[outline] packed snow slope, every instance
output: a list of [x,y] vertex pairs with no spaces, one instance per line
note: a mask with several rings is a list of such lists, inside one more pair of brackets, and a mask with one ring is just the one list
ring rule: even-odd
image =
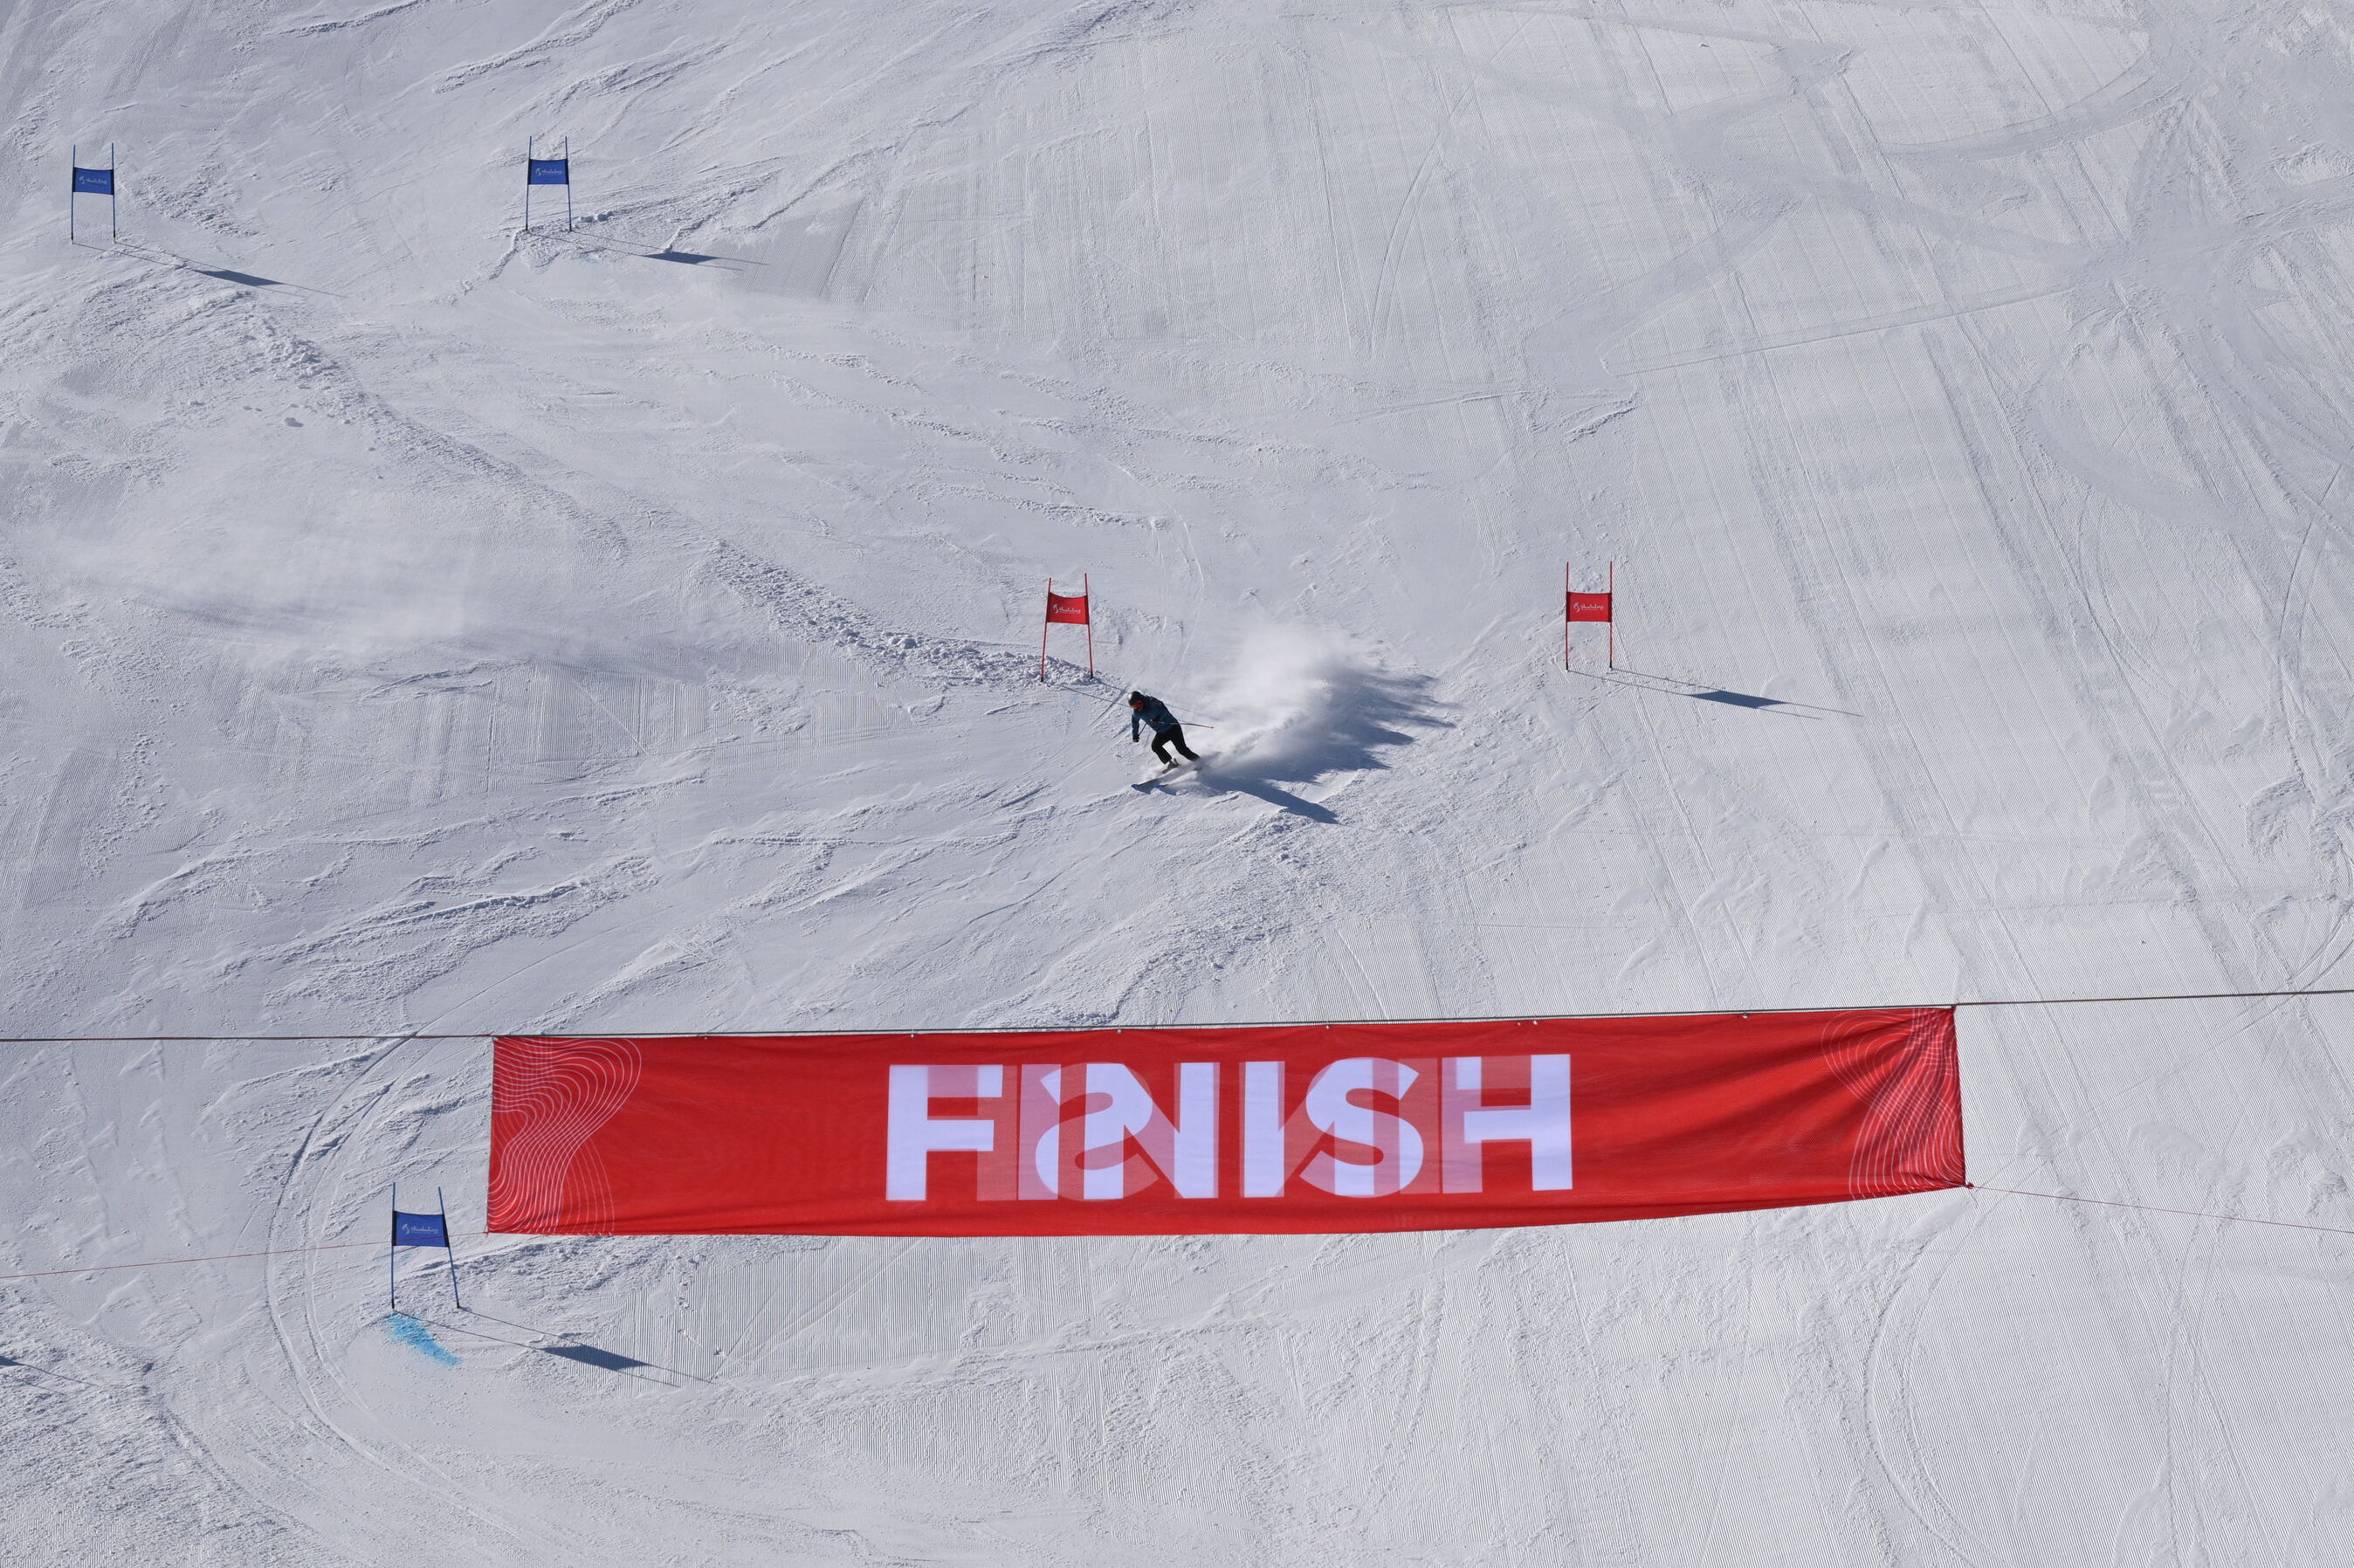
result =
[[[1040,1243],[461,1239],[466,1310],[419,1255],[388,1320],[381,1255],[378,1240],[390,1181],[481,1227],[488,1050],[467,1033],[1055,1025],[1697,1009],[2269,990],[2349,983],[2354,388],[2354,6],[2344,0],[1688,0],[1683,4],[615,0],[25,0],[0,10],[0,657],[5,1033],[0,1085],[0,1274],[275,1250],[267,1257],[0,1281],[0,1533],[15,1563],[2339,1564],[2354,1559],[2350,1238],[1978,1192],[1797,1212],[1516,1233]],[[2349,1002],[2264,1001],[1970,1011],[1962,1022],[1974,1176],[1989,1184],[2347,1227]],[[1118,699],[1135,685],[1169,699],[1214,767],[1148,794]],[[525,136],[571,138],[578,231],[518,234]],[[1562,567],[1592,589],[1617,561],[1620,673],[1586,627],[1562,667]],[[1086,574],[1099,604],[1095,683],[1069,627],[1035,678],[1042,590]],[[91,198],[65,241],[66,157],[120,145],[122,238]]]

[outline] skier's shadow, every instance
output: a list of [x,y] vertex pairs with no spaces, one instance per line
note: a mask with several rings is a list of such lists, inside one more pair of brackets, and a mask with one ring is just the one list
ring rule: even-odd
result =
[[1336,812],[1280,786],[1288,783],[1311,783],[1336,773],[1386,769],[1384,750],[1415,743],[1418,732],[1451,726],[1432,694],[1433,678],[1418,674],[1400,675],[1357,668],[1343,668],[1324,673],[1321,702],[1260,742],[1230,758],[1214,755],[1194,773],[1198,786],[1214,793],[1233,792],[1250,795],[1305,819],[1329,824],[1341,821]]
[[1232,777],[1221,772],[1197,771],[1197,780],[1212,792],[1237,792],[1258,798],[1294,814],[1322,823],[1338,823],[1341,820],[1338,815],[1326,807],[1264,781]]

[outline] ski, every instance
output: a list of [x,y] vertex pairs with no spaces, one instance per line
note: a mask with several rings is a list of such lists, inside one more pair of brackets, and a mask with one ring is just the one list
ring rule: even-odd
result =
[[1140,790],[1148,790],[1158,785],[1170,781],[1175,775],[1189,768],[1198,770],[1204,759],[1199,757],[1190,759],[1179,759],[1150,775],[1130,787]]

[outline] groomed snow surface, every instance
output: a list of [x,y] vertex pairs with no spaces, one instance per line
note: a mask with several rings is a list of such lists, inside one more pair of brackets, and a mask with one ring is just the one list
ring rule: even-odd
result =
[[[0,249],[0,825],[7,1034],[0,1069],[0,1274],[275,1250],[277,1256],[0,1280],[0,1538],[11,1563],[394,1564],[2340,1564],[2354,1560],[2354,1237],[1977,1192],[1793,1212],[1509,1233],[1037,1242],[459,1238],[467,1310],[423,1253],[385,1312],[385,1192],[447,1190],[459,1232],[481,1230],[489,1051],[467,1033],[907,1028],[1556,1013],[2255,991],[2354,983],[2354,609],[2343,471],[2354,414],[2354,6],[2342,0],[1691,0],[1679,4],[656,0],[27,0],[0,11],[8,188]],[[1982,1009],[1961,1018],[1973,1174],[1981,1183],[2345,1227],[2350,1000]],[[1116,701],[1132,684],[1169,699],[1217,767],[1149,794]],[[578,231],[517,236],[525,139],[570,136]],[[82,198],[82,249],[64,240],[67,147],[121,147],[123,238]],[[1042,590],[1087,572],[1099,605],[1094,684],[1071,627],[1035,679]],[[1560,663],[1562,566],[1592,590],[1617,560],[1621,674],[1590,627]]]

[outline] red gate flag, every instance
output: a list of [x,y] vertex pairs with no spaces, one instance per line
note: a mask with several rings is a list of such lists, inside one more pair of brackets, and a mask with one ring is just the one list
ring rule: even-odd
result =
[[1607,639],[1607,661],[1609,667],[1615,669],[1615,621],[1613,612],[1615,591],[1615,560],[1608,564],[1607,589],[1601,593],[1579,593],[1570,588],[1571,567],[1564,566],[1565,617],[1564,635],[1564,663],[1568,664],[1570,656],[1569,625],[1580,622],[1600,622],[1611,624]]
[[489,1229],[530,1234],[778,1234],[973,1235],[1385,1232],[1623,1220],[1829,1202],[1952,1188],[1965,1181],[1955,1030],[1950,1008],[1502,1022],[1010,1033],[612,1039],[503,1036],[494,1044]]
[[1055,623],[1074,623],[1087,626],[1088,673],[1091,679],[1094,673],[1092,655],[1092,627],[1089,610],[1091,579],[1083,574],[1083,592],[1078,597],[1055,594],[1050,578],[1047,584],[1045,618],[1042,628],[1040,680],[1045,679],[1046,650],[1046,630]]

